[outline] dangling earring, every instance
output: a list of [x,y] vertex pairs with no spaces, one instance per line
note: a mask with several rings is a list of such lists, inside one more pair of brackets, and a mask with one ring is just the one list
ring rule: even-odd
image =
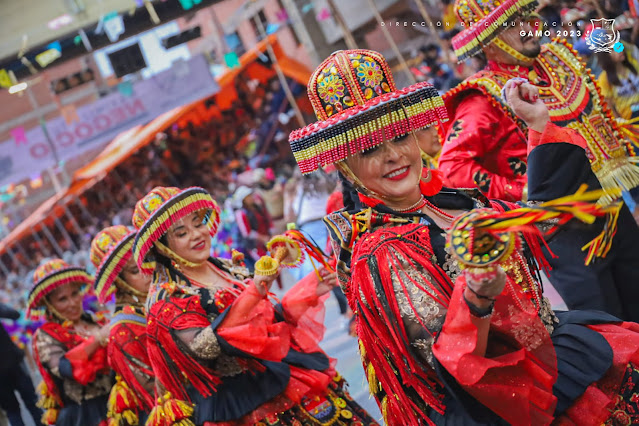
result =
[[440,192],[443,186],[443,180],[441,176],[441,172],[437,170],[428,168],[423,168],[421,178],[419,182],[420,192],[425,196],[433,196]]

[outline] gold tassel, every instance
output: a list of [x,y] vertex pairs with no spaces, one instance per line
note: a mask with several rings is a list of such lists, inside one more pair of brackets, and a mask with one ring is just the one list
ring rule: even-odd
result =
[[43,424],[48,425],[54,425],[56,424],[59,410],[56,408],[50,408],[45,411],[41,419]]
[[366,369],[368,382],[369,384],[369,388],[372,395],[376,395],[379,391],[379,389],[377,377],[373,365],[369,362]]
[[194,411],[193,406],[185,401],[173,398],[171,393],[167,392],[164,396],[163,412],[168,424],[176,426],[196,426],[190,418]]
[[166,422],[165,421],[165,415],[162,404],[162,400],[163,399],[159,398],[156,405],[153,408],[150,413],[145,426],[164,426]]
[[381,410],[384,421],[387,424],[391,424],[389,423],[388,414],[388,397],[386,396],[383,397],[381,404]]
[[366,357],[366,351],[364,346],[361,340],[359,342],[360,357],[363,359],[367,358]]

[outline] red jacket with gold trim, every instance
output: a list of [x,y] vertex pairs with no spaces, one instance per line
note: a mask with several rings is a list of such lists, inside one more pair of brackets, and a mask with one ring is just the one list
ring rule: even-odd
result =
[[623,137],[590,72],[585,69],[575,51],[562,40],[542,46],[542,51],[531,68],[489,62],[487,67],[444,95],[444,100],[452,118],[439,132],[445,141],[439,163],[440,168],[450,185],[457,187],[477,187],[489,196],[511,201],[521,200],[526,180],[526,145],[527,129],[524,123],[516,117],[501,96],[501,89],[510,78],[525,77],[540,89],[540,97],[548,106],[552,122],[575,130],[585,139],[587,146],[586,150],[592,169],[605,191],[620,185],[629,189],[639,185],[639,170],[628,161],[628,156],[634,156],[632,148]]

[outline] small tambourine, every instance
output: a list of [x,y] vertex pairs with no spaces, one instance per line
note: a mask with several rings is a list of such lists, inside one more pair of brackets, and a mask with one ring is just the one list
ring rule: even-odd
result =
[[516,232],[502,232],[483,230],[474,226],[475,222],[488,215],[494,213],[489,210],[475,210],[458,218],[452,225],[447,237],[447,242],[450,248],[451,254],[459,263],[461,268],[485,268],[500,263],[508,258],[518,244]]

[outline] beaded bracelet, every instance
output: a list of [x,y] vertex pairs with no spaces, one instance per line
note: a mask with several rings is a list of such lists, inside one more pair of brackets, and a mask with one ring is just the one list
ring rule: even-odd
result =
[[490,304],[487,308],[479,308],[467,300],[465,294],[462,294],[464,300],[467,305],[472,316],[481,319],[487,319],[492,315],[494,306],[496,301],[493,299]]

